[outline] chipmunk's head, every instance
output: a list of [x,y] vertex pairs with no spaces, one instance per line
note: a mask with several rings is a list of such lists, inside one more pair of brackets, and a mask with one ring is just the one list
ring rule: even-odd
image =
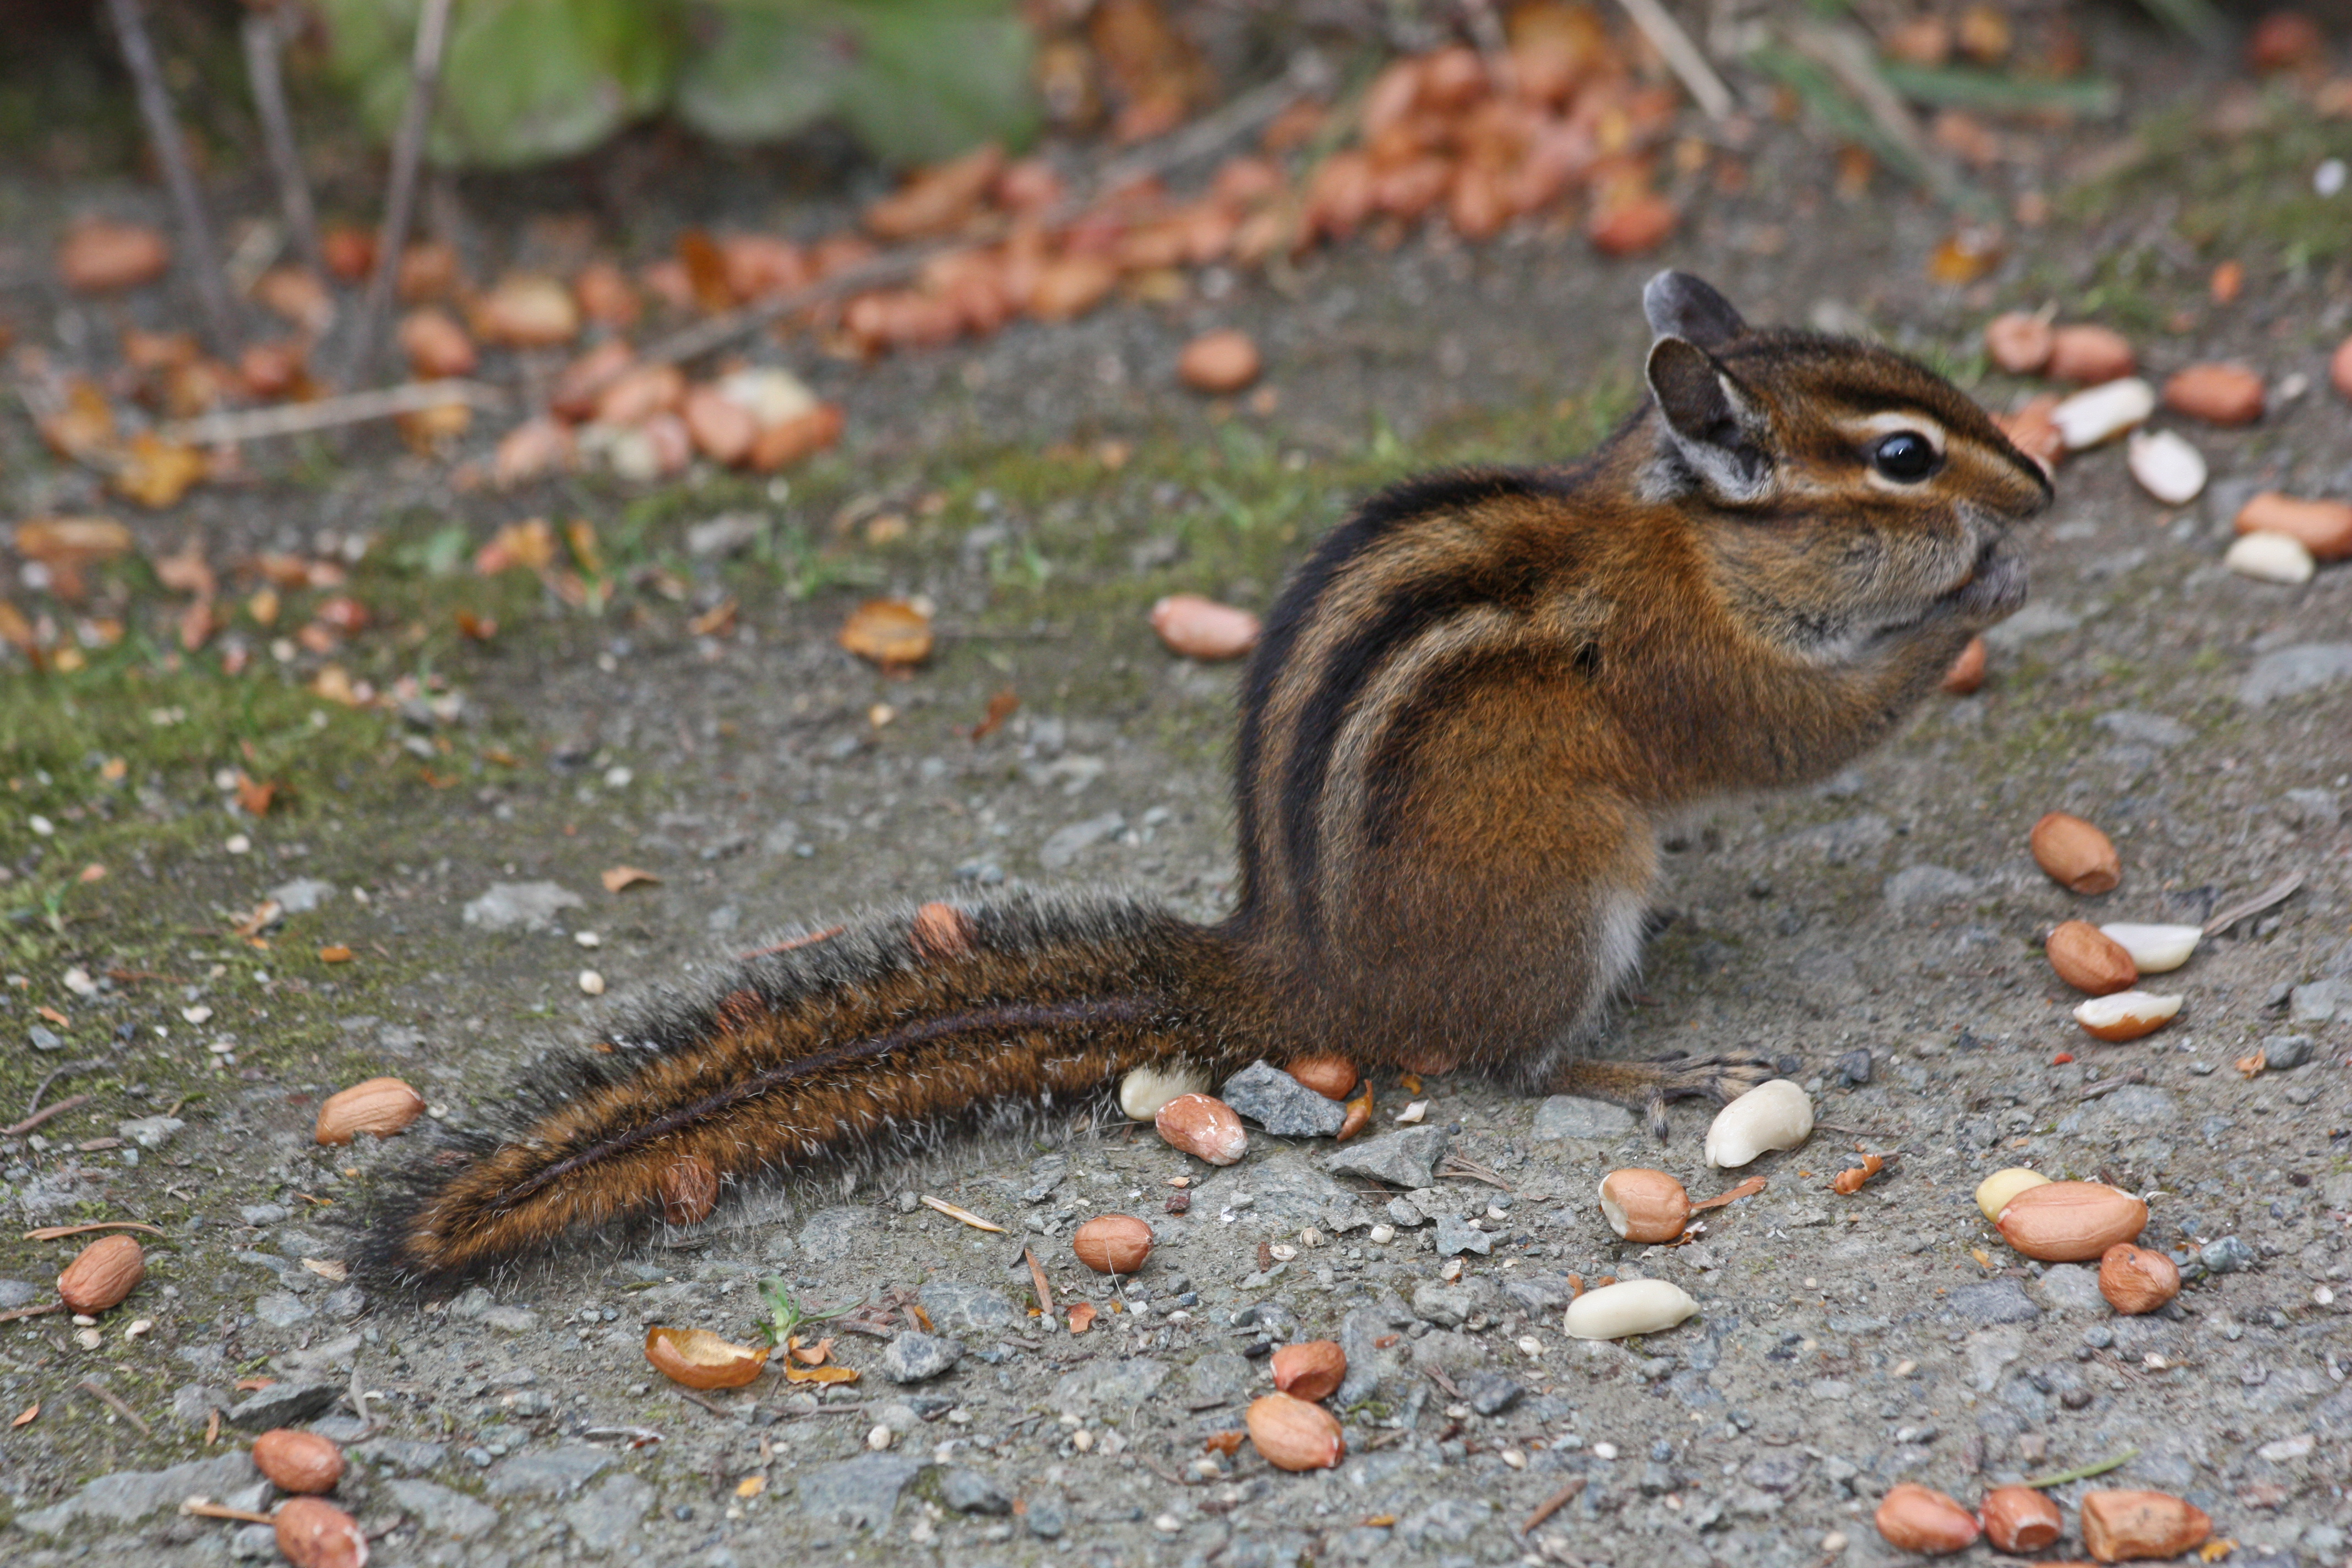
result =
[[1644,310],[1656,335],[1645,368],[1658,414],[1657,447],[1643,477],[1646,490],[1690,508],[1728,590],[1764,635],[1822,661],[1851,658],[1916,630],[1972,631],[2011,615],[2025,601],[2026,570],[2005,539],[2011,526],[2043,510],[2053,494],[2047,478],[1963,392],[1919,363],[1871,343],[1805,331],[1751,330],[1715,289],[1687,274],[1664,271],[1644,289]]

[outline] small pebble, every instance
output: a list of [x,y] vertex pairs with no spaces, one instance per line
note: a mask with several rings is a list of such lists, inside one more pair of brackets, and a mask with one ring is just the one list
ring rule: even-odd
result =
[[242,855],[247,853],[252,847],[250,837],[243,834],[230,836],[225,842],[224,847],[227,853],[234,855]]
[[577,983],[580,990],[589,996],[599,996],[604,994],[606,986],[604,977],[597,972],[592,969],[583,969],[578,973]]
[[895,1435],[887,1425],[877,1425],[869,1431],[866,1439],[866,1445],[870,1450],[879,1451],[889,1448],[895,1439]]
[[573,940],[578,946],[586,949],[593,949],[601,946],[601,934],[593,931],[582,931],[574,933]]

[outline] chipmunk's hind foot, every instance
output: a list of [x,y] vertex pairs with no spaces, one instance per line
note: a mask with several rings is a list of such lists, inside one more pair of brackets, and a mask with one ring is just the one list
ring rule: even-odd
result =
[[1664,1108],[1674,1101],[1702,1097],[1722,1105],[1780,1074],[1771,1060],[1751,1056],[1670,1057],[1652,1061],[1579,1060],[1563,1067],[1551,1087],[1553,1091],[1610,1100],[1643,1115],[1653,1134],[1662,1142],[1669,1137]]

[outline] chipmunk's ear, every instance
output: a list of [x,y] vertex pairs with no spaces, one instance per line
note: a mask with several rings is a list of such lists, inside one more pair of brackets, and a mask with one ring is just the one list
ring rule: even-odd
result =
[[1764,444],[1766,424],[1751,398],[1735,377],[1700,346],[1682,337],[1667,335],[1654,342],[1646,363],[1646,378],[1662,414],[1672,446],[1685,466],[1727,500],[1752,500],[1761,494],[1770,466]]
[[1747,324],[1734,307],[1710,285],[1695,276],[1667,269],[1654,276],[1645,286],[1642,299],[1646,318],[1656,337],[1679,337],[1706,349],[1715,349],[1747,331]]

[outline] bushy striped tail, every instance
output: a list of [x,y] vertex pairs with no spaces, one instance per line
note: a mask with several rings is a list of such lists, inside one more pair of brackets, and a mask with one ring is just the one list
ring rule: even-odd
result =
[[869,917],[804,944],[786,944],[737,962],[690,993],[656,993],[612,1039],[536,1068],[512,1096],[517,1108],[507,1130],[435,1151],[374,1217],[362,1267],[380,1286],[438,1294],[586,1233],[626,1234],[659,1217],[699,1219],[727,1188],[864,1156],[899,1152],[1014,1110],[1082,1100],[1137,1066],[1186,1059],[1218,1071],[1243,1065],[1265,1047],[1264,1022],[1247,1001],[1227,939],[1150,904],[1114,896],[1052,897],[1016,894],[969,910],[935,905]]

